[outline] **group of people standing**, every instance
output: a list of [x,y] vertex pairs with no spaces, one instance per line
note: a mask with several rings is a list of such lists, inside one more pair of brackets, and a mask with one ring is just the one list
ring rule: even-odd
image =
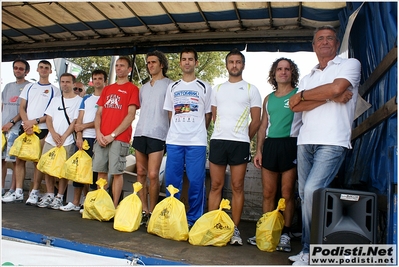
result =
[[[313,40],[313,48],[319,62],[300,82],[298,66],[291,59],[279,58],[273,63],[269,72],[268,81],[275,90],[262,101],[260,93],[255,86],[243,80],[242,74],[245,67],[245,56],[235,48],[226,55],[225,62],[229,76],[226,82],[213,87],[195,76],[195,69],[199,63],[197,52],[192,48],[184,48],[180,54],[181,79],[173,81],[167,77],[168,61],[163,52],[155,51],[146,54],[146,68],[152,79],[139,89],[127,79],[133,65],[128,57],[121,57],[115,62],[117,82],[106,87],[107,74],[99,69],[92,73],[94,93],[83,97],[74,94],[75,77],[67,73],[61,75],[60,82],[62,92],[47,81],[52,66],[42,60],[37,68],[41,78],[38,83],[31,84],[23,79],[29,71],[29,64],[23,60],[16,60],[13,65],[16,82],[7,85],[2,94],[3,106],[3,132],[7,133],[9,143],[23,132],[31,134],[33,125],[37,123],[42,130],[39,136],[45,143],[43,152],[55,146],[66,146],[69,156],[82,147],[83,139],[88,140],[92,149],[94,178],[107,178],[112,175],[112,194],[115,208],[120,200],[123,183],[123,173],[132,135],[132,124],[137,108],[141,110],[132,145],[135,150],[138,181],[145,185],[139,193],[143,206],[143,225],[147,222],[158,200],[160,188],[159,181],[159,171],[163,156],[167,153],[165,176],[165,185],[172,185],[181,191],[185,171],[189,182],[187,220],[190,228],[206,210],[205,172],[208,126],[213,121],[214,127],[209,146],[209,165],[211,185],[208,201],[208,211],[218,209],[221,200],[227,165],[230,165],[232,196],[232,219],[235,225],[234,233],[230,243],[234,245],[242,245],[242,239],[238,230],[244,203],[244,183],[247,163],[251,161],[250,142],[257,133],[257,144],[254,165],[262,170],[263,200],[262,204],[264,213],[275,209],[275,198],[281,178],[281,194],[287,203],[284,213],[285,224],[277,250],[290,252],[290,228],[294,211],[294,197],[295,183],[298,175],[298,189],[302,205],[302,251],[297,255],[289,257],[296,265],[309,265],[309,247],[313,192],[319,188],[328,186],[336,175],[344,158],[346,150],[351,148],[350,141],[351,129],[360,77],[360,63],[354,59],[343,59],[337,56],[339,41],[335,29],[329,25],[316,29]],[[54,196],[54,177],[46,177],[47,193],[39,200],[38,190],[42,175],[35,169],[33,188],[26,203],[34,205],[67,211],[80,209],[79,200],[85,185],[75,184],[74,201],[62,206],[63,195],[67,181],[60,178],[57,196]],[[16,186],[3,196],[2,202],[23,201],[22,186],[25,162],[11,157],[4,151],[3,156],[3,178],[5,161],[14,161]],[[12,90],[15,101],[21,101],[19,109],[9,101]],[[256,237],[251,237],[246,242],[256,246]],[[76,141],[71,134],[76,131]],[[180,192],[174,196],[180,198]]]

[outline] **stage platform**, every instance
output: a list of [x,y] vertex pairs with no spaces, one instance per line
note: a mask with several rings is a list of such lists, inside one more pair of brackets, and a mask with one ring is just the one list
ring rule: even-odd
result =
[[114,255],[123,255],[127,258],[134,256],[139,259],[146,265],[153,265],[157,264],[164,265],[176,264],[201,265],[291,265],[288,256],[296,254],[301,250],[300,238],[292,238],[292,253],[278,252],[264,252],[246,243],[246,239],[254,235],[256,222],[252,221],[242,221],[239,227],[244,242],[243,246],[208,247],[194,246],[188,243],[164,239],[146,232],[146,228],[142,225],[137,231],[130,233],[120,232],[113,229],[113,222],[103,222],[92,220],[82,219],[80,213],[76,211],[65,212],[58,210],[28,206],[23,203],[13,203],[9,204],[2,204],[2,228],[3,240],[13,235],[30,236],[40,240],[45,244],[51,245],[74,244],[79,247],[93,248],[97,250],[118,252]]

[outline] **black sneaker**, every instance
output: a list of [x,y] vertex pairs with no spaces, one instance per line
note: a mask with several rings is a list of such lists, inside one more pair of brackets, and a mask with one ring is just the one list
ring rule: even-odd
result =
[[142,213],[142,219],[140,225],[145,225],[145,227],[147,227],[150,216],[150,213],[146,213],[144,210]]

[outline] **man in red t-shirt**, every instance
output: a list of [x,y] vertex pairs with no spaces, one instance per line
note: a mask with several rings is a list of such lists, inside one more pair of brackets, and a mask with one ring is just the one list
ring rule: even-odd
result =
[[139,95],[139,91],[137,87],[128,80],[128,76],[132,69],[132,61],[127,57],[119,57],[115,64],[117,82],[104,88],[97,103],[98,107],[94,123],[96,131],[96,141],[93,148],[93,171],[98,173],[98,179],[103,178],[107,180],[109,174],[113,175],[112,190],[113,201],[116,209],[119,201],[123,185],[123,173],[126,163],[126,157],[129,152],[130,142],[132,134],[132,128],[131,124],[135,117],[136,109],[140,108]]

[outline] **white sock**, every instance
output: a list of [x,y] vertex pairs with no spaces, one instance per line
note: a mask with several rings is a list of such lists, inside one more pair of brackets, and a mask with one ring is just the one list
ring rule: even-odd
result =
[[23,194],[23,189],[21,188],[16,188],[15,192],[17,192],[15,193],[19,195]]
[[63,195],[59,194],[57,194],[57,197],[61,199],[63,198]]

